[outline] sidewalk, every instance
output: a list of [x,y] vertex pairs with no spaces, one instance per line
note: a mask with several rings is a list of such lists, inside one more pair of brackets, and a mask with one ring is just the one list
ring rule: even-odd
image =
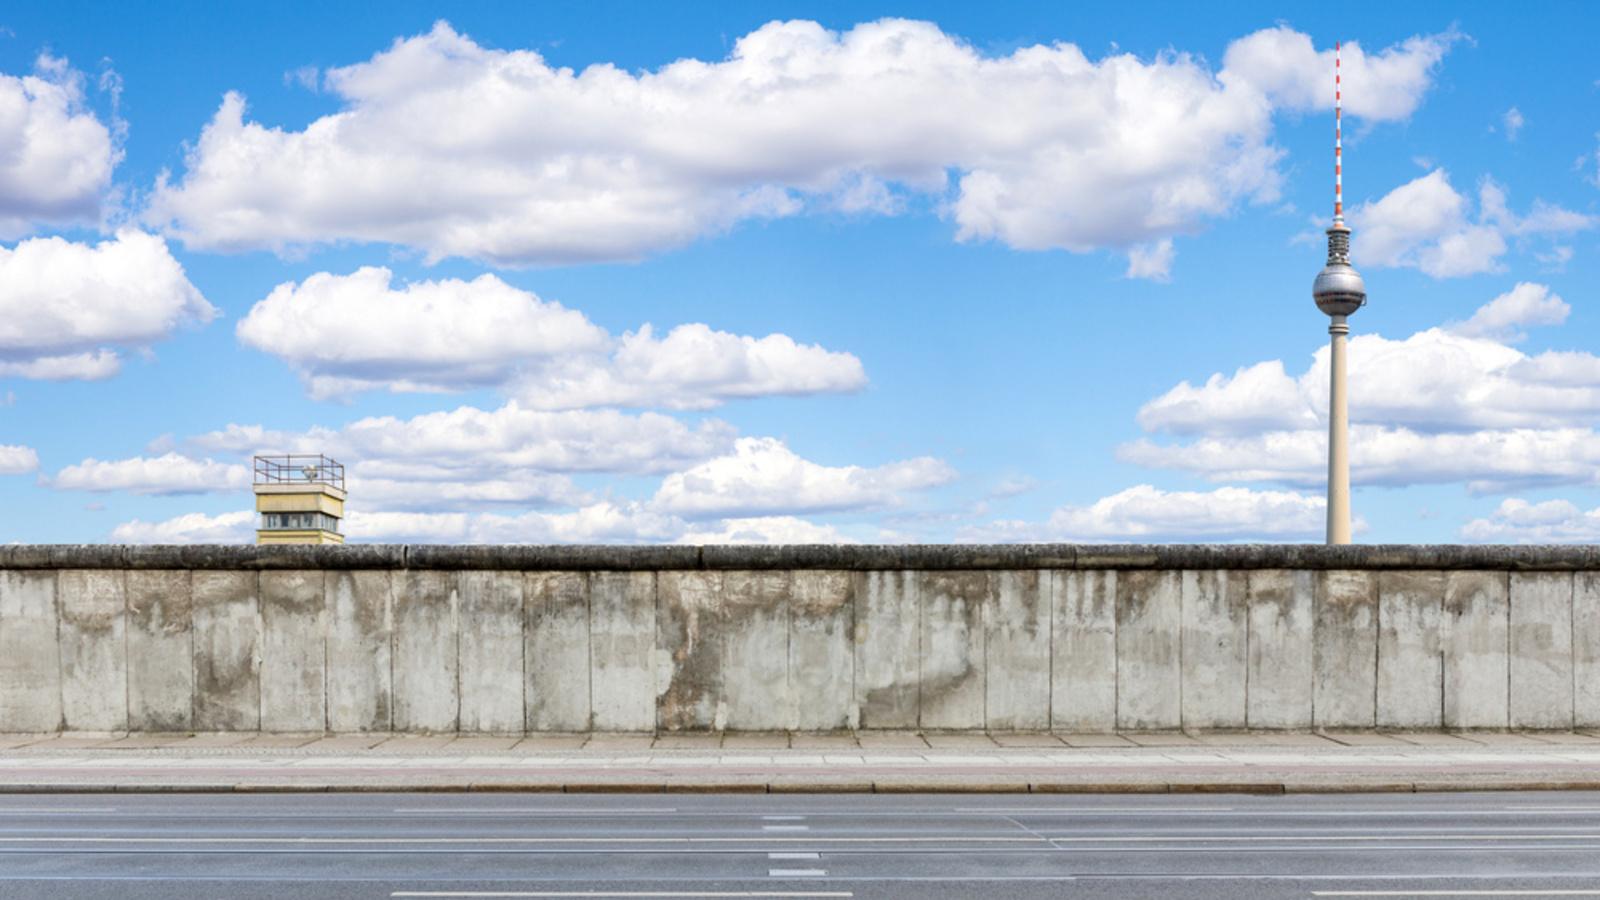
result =
[[879,732],[832,734],[541,735],[528,737],[270,736],[244,734],[0,736],[0,793],[64,792],[405,791],[495,791],[1002,792],[1317,792],[1600,789],[1600,731],[1572,733],[1277,733],[1084,735]]

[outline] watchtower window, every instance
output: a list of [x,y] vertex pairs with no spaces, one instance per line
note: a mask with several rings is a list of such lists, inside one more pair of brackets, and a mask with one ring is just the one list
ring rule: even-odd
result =
[[335,517],[321,512],[279,512],[279,513],[262,513],[262,530],[317,530],[337,532],[339,520]]

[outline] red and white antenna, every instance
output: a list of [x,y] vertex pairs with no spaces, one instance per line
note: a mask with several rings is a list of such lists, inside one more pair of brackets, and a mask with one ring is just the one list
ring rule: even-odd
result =
[[1336,139],[1335,150],[1336,164],[1335,168],[1336,198],[1334,224],[1343,225],[1342,204],[1342,90],[1340,64],[1342,42],[1336,42]]

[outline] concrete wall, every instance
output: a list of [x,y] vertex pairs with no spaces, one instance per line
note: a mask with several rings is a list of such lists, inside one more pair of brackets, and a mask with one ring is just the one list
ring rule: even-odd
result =
[[265,731],[302,733],[906,729],[953,730],[1472,729],[1600,727],[1600,555],[1590,548],[1213,546],[807,547],[0,547],[0,732]]

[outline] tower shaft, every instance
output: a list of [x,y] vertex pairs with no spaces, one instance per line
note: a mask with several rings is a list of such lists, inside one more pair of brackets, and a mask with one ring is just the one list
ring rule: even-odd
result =
[[1349,544],[1351,537],[1350,483],[1348,451],[1348,420],[1346,362],[1346,347],[1349,330],[1345,315],[1334,315],[1329,327],[1330,341],[1330,379],[1329,434],[1326,544],[1331,545]]

